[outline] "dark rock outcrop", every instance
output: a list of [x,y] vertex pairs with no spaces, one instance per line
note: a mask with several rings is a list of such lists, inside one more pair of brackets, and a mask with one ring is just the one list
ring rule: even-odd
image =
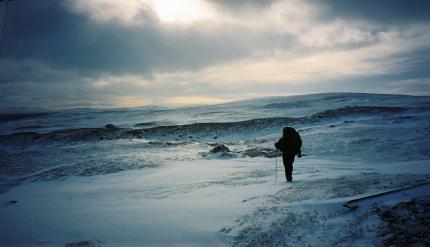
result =
[[256,148],[247,149],[239,153],[253,158],[256,157],[260,157],[273,158],[277,156],[281,156],[281,152],[278,152],[274,149],[270,148],[266,148],[254,147]]
[[228,152],[231,152],[229,148],[226,146],[222,144],[221,144],[216,146],[209,152],[212,153]]
[[110,129],[117,129],[119,128],[112,124],[107,124],[106,123],[105,128]]

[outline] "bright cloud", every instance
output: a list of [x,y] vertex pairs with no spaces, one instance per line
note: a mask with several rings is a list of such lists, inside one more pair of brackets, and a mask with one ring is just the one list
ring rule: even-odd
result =
[[203,0],[183,0],[179,1],[163,0],[129,0],[125,1],[105,0],[74,0],[68,2],[73,11],[87,15],[92,19],[99,22],[104,22],[119,21],[123,24],[129,25],[134,24],[145,24],[140,15],[143,13],[151,15],[158,18],[162,22],[180,24],[190,24],[196,21],[212,18],[215,16],[215,12],[208,3]]
[[108,22],[117,20],[127,24],[136,24],[140,22],[137,19],[137,17],[142,10],[146,9],[146,5],[138,0],[117,1],[115,0],[72,0],[67,3],[71,6],[73,11],[84,14],[88,16],[92,19],[98,22]]
[[153,8],[155,12],[161,21],[165,22],[176,23],[180,22],[183,23],[187,23],[210,18],[214,17],[213,11],[207,3],[202,0],[184,0],[180,1],[162,0],[154,0],[149,3]]

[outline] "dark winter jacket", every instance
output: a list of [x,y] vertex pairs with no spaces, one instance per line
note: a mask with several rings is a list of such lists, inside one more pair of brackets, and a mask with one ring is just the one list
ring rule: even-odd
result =
[[302,142],[301,138],[299,134],[294,128],[287,127],[283,129],[283,137],[280,138],[278,142],[275,143],[275,147],[283,152],[283,154],[292,155],[296,155],[297,153],[300,157],[301,155],[301,150]]

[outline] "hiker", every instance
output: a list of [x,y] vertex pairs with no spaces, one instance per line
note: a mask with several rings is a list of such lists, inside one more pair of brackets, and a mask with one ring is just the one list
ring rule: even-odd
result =
[[292,182],[292,178],[293,164],[296,153],[300,159],[301,157],[301,151],[302,141],[300,136],[298,132],[294,128],[290,127],[285,127],[283,130],[283,136],[279,140],[279,141],[275,143],[275,147],[280,150],[281,150],[282,154],[283,162],[285,169],[285,174],[287,182]]

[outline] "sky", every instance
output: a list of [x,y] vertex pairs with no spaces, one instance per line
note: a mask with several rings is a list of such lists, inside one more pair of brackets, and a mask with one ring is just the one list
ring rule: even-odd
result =
[[330,92],[360,92],[394,94],[430,95],[430,1],[372,0],[351,1],[337,0],[144,0],[15,0],[11,1],[1,0],[0,5],[1,28],[4,27],[3,44],[0,60],[0,112],[83,107],[130,107],[150,105],[165,105],[212,104],[257,97]]

